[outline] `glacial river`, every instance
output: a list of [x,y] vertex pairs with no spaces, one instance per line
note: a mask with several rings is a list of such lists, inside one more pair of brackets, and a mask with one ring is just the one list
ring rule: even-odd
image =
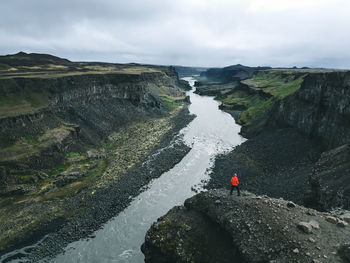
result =
[[[194,95],[194,78],[185,78],[193,88],[188,94],[191,100],[189,111],[197,116],[189,125],[180,131],[186,144],[193,148],[175,167],[149,183],[147,190],[136,196],[127,208],[109,221],[99,230],[95,232],[95,237],[74,242],[67,246],[64,253],[58,255],[52,262],[64,263],[77,262],[118,262],[139,263],[144,261],[144,257],[140,249],[145,237],[146,232],[154,221],[174,206],[183,204],[184,200],[196,194],[190,189],[194,187],[201,188],[202,181],[208,179],[208,172],[212,166],[216,155],[230,150],[246,140],[239,135],[240,126],[236,124],[231,115],[219,110],[219,103],[211,97]],[[229,183],[229,175],[227,175]]]

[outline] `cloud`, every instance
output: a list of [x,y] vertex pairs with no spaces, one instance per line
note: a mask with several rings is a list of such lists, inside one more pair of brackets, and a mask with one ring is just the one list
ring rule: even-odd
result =
[[0,5],[0,54],[13,53],[20,51],[50,53],[74,60],[84,61],[135,62],[157,64],[177,64],[199,66],[222,66],[238,63],[250,65],[296,66],[309,66],[350,68],[350,55],[348,51],[350,37],[347,31],[350,25],[350,2],[346,0],[179,0],[64,0],[58,1],[36,0],[1,0]]

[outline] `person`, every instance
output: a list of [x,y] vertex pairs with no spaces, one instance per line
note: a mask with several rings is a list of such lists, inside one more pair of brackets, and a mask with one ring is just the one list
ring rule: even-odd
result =
[[230,194],[231,196],[233,191],[236,187],[237,191],[237,196],[240,196],[240,192],[239,188],[238,184],[239,186],[239,182],[236,172],[233,177],[231,179],[231,185],[232,183],[231,187]]

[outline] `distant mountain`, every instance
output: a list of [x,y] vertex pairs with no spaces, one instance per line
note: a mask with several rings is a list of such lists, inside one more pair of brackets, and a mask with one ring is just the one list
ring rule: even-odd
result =
[[251,78],[255,72],[259,70],[270,69],[270,67],[250,67],[239,64],[235,65],[234,65],[222,68],[211,68],[205,71],[200,74],[201,77],[206,78],[213,81],[225,82],[229,82]]
[[187,77],[194,75],[200,75],[202,71],[203,72],[207,70],[207,68],[201,67],[190,67],[178,66],[174,66],[175,69],[179,75],[180,78]]
[[46,64],[67,65],[73,63],[67,59],[63,59],[52,55],[44,54],[30,53],[20,52],[15,54],[11,55],[0,56],[0,64],[4,64],[10,66],[10,67],[23,66],[33,66]]

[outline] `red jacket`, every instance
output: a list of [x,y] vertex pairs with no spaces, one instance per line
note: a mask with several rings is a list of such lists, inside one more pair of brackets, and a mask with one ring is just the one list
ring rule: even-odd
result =
[[238,186],[239,182],[238,178],[239,177],[235,176],[231,178],[231,182],[233,186]]

